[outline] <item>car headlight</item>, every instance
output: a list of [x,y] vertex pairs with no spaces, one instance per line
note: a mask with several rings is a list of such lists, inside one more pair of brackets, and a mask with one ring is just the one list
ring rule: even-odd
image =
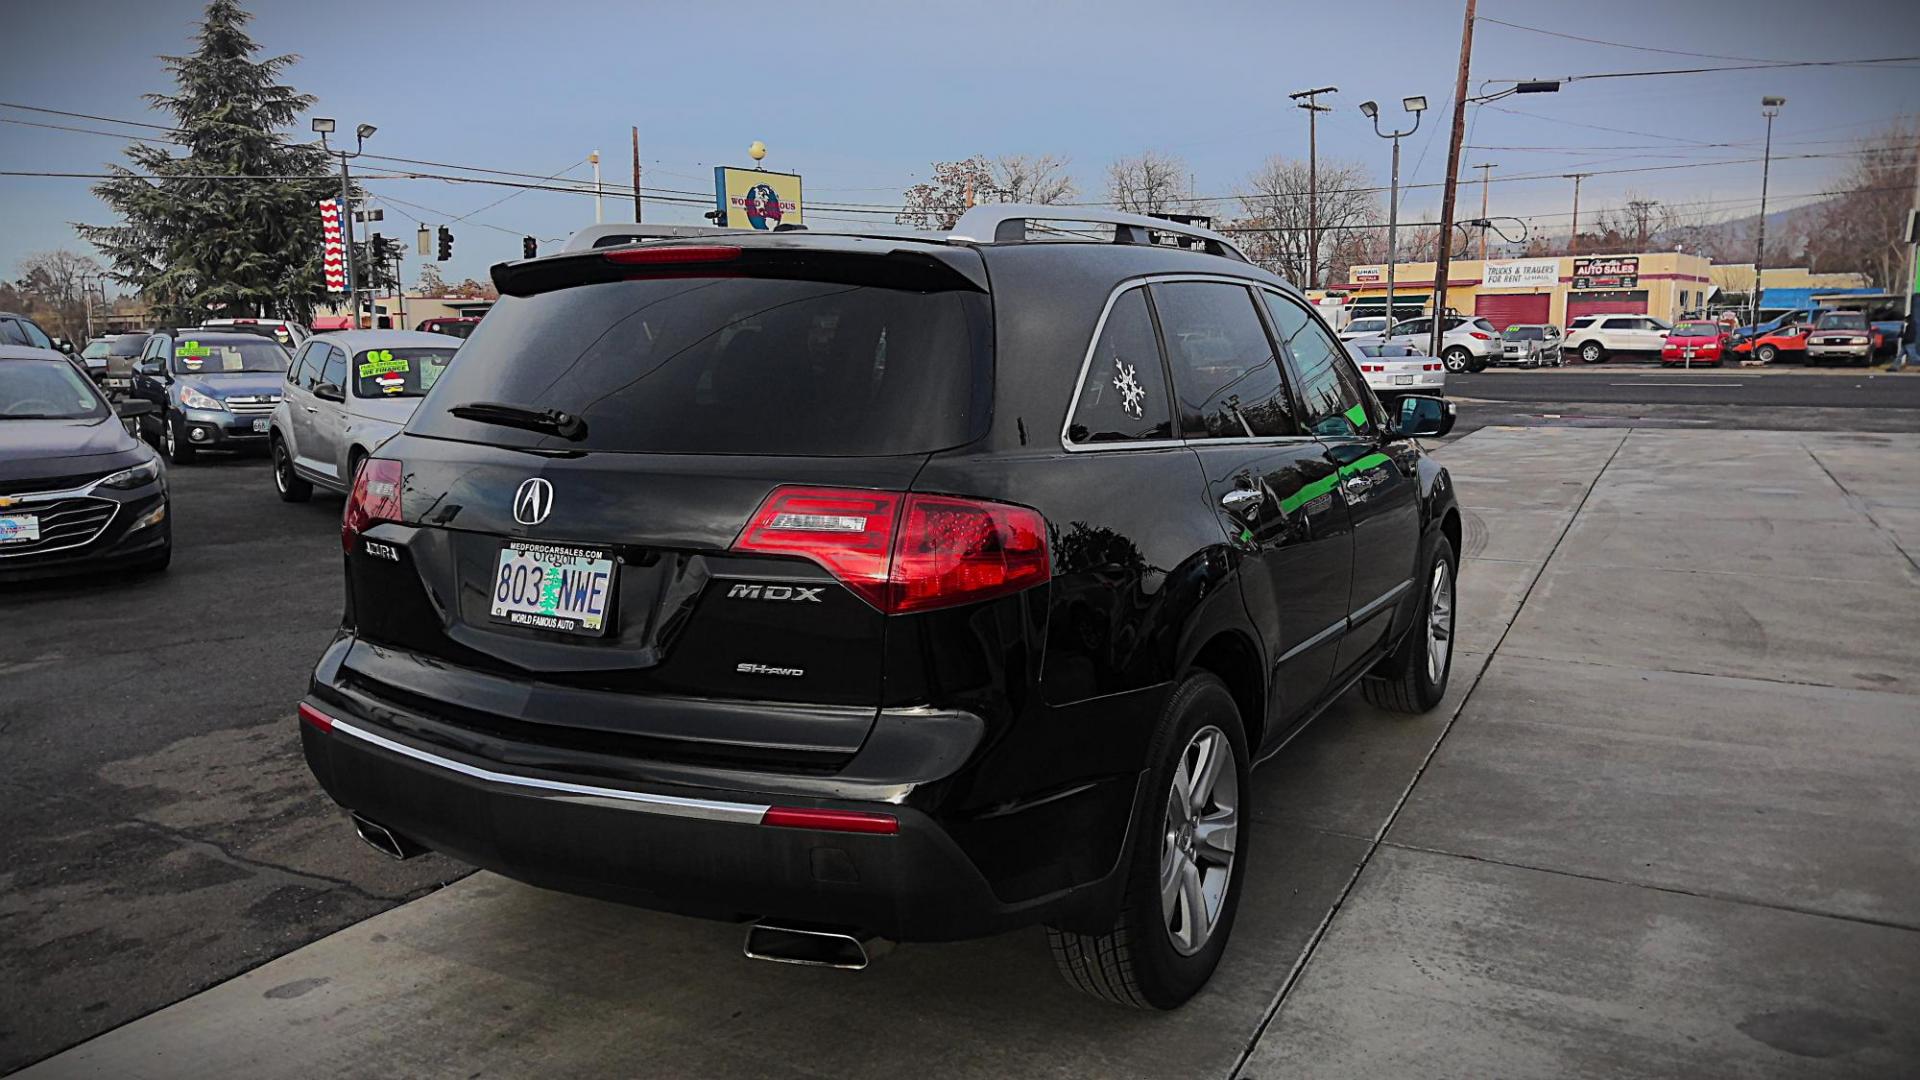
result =
[[197,409],[214,410],[224,410],[225,406],[223,402],[190,386],[180,388],[179,399],[184,407]]
[[123,490],[130,490],[155,481],[160,476],[160,466],[157,459],[150,459],[140,464],[117,472],[98,481],[97,486],[101,486]]

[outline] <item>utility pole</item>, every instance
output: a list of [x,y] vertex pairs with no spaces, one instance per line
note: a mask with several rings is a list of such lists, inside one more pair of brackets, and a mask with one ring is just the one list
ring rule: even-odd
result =
[[1574,183],[1572,218],[1572,225],[1570,230],[1569,255],[1578,255],[1578,206],[1581,181],[1591,174],[1576,173],[1574,174],[1564,174],[1562,178],[1572,179]]
[[1430,356],[1440,356],[1442,339],[1445,329],[1448,292],[1448,276],[1453,236],[1455,203],[1462,145],[1463,141],[1476,6],[1476,0],[1466,0],[1454,98],[1454,109],[1449,145],[1434,283],[1433,317]]
[[1757,326],[1760,321],[1760,308],[1762,292],[1763,265],[1765,245],[1766,208],[1770,167],[1771,129],[1773,120],[1787,100],[1783,97],[1763,96],[1763,115],[1766,120],[1766,135],[1763,168],[1762,189],[1757,231],[1754,285],[1750,302],[1752,318],[1750,325]]
[[1317,104],[1317,95],[1337,92],[1337,87],[1328,86],[1293,93],[1288,96],[1296,101],[1297,107],[1307,111],[1309,116],[1310,150],[1309,159],[1308,288],[1317,288],[1317,275],[1320,248],[1317,222],[1317,113],[1331,111],[1331,107]]
[[1480,163],[1468,167],[1482,170],[1482,201],[1480,251],[1480,259],[1483,264],[1483,276],[1488,253],[1489,207],[1489,195],[1488,190],[1490,170],[1498,165],[1490,163]]
[[641,220],[639,216],[639,125],[634,125],[634,225],[638,225]]
[[[1915,150],[1915,188],[1914,207],[1908,221],[1908,288],[1904,312],[1910,322],[1914,311],[1914,294],[1920,291],[1920,140],[1916,140]],[[1899,347],[1904,348],[1904,342]]]
[[600,158],[600,152],[596,149],[590,153],[589,159],[593,168],[594,191],[595,197],[595,221],[596,225],[603,223],[603,194],[601,181]]

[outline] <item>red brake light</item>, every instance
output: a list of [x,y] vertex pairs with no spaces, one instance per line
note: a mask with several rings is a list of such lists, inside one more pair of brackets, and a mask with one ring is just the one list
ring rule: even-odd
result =
[[732,547],[735,551],[796,555],[815,561],[876,609],[888,614],[934,609],[1014,593],[1050,579],[1046,524],[1041,514],[1023,507],[978,500],[920,494],[782,487],[770,494]]
[[899,830],[898,820],[890,815],[825,809],[811,809],[784,807],[771,807],[763,813],[761,824],[771,826],[814,829],[830,831],[877,834],[897,834]]
[[404,471],[402,463],[396,460],[372,458],[365,461],[356,475],[352,492],[345,506],[342,527],[343,550],[349,552],[360,534],[379,521],[402,521],[402,501],[401,492]]
[[334,722],[334,718],[303,702],[297,706],[297,715],[301,721],[310,725],[322,732],[330,732]]
[[732,261],[741,255],[741,249],[736,246],[712,245],[683,245],[673,246],[646,247],[609,251],[603,256],[608,262],[620,265],[660,265]]
[[1470,336],[1478,340],[1491,340],[1490,335],[1479,331],[1471,331]]

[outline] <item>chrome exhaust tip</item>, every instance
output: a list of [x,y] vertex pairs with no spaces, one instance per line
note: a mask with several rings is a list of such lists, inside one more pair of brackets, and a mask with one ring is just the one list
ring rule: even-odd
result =
[[350,812],[350,818],[358,835],[365,843],[396,861],[405,861],[427,853],[430,849],[357,813]]
[[867,932],[844,928],[760,922],[748,927],[743,950],[747,958],[783,963],[857,971],[862,970],[892,950],[894,943]]

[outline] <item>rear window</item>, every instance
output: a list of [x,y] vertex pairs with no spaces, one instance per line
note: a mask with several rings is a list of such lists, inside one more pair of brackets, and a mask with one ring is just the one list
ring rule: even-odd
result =
[[430,332],[464,339],[470,337],[477,326],[478,322],[433,322],[422,323],[421,329]]
[[356,385],[356,396],[363,398],[401,397],[421,397],[433,387],[450,362],[455,350],[451,348],[404,347],[361,351],[355,355],[352,364]]
[[[668,278],[604,282],[498,301],[408,426],[415,434],[516,446],[551,446],[620,452],[822,456],[860,456],[927,452],[967,443],[984,431],[991,342],[987,298],[971,291],[910,292],[858,284],[747,278]],[[557,410],[583,418],[588,430],[579,442],[451,415],[449,408],[481,402]]]

